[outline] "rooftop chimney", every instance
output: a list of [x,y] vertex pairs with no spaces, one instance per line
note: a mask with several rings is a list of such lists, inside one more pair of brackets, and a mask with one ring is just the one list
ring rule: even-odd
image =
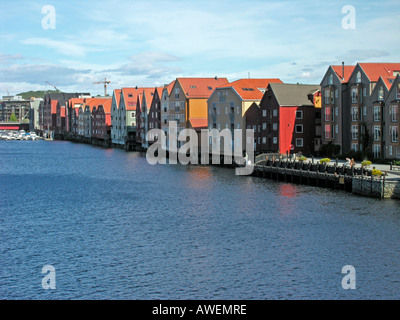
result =
[[345,79],[344,72],[344,62],[342,62],[342,81],[346,80]]

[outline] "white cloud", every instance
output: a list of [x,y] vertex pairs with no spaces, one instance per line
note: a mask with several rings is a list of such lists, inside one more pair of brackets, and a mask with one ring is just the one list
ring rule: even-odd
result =
[[38,46],[52,49],[61,54],[71,56],[81,56],[81,57],[85,56],[87,49],[84,47],[71,42],[53,40],[46,38],[38,38],[34,37],[32,38],[28,38],[21,41],[23,44],[30,45],[34,45]]

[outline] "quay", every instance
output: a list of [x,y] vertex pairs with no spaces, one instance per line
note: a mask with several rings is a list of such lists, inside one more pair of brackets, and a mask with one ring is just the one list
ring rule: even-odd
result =
[[332,164],[324,164],[314,159],[311,161],[301,161],[279,156],[271,156],[263,154],[256,157],[254,167],[253,176],[288,182],[347,191],[357,195],[384,199],[387,198],[400,199],[400,172],[388,165],[377,165],[373,167],[385,173],[379,177],[372,174],[373,169],[361,166],[356,166],[350,167],[343,163],[336,161]]

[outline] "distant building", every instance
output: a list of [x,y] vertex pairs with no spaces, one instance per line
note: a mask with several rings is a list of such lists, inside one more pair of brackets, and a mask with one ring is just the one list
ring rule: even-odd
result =
[[39,109],[40,105],[43,101],[43,99],[42,98],[39,98],[31,100],[30,104],[29,121],[29,130],[32,132],[40,130],[39,121],[40,118],[39,113]]
[[31,100],[25,100],[20,96],[3,96],[3,100],[0,103],[0,122],[9,122],[14,118],[17,120],[15,121],[21,123],[24,122],[29,123],[29,114],[31,105],[30,104]]

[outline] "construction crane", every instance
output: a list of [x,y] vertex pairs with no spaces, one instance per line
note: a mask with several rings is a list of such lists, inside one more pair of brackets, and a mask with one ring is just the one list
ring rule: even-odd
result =
[[112,81],[107,80],[107,78],[103,78],[105,79],[103,81],[93,82],[93,84],[98,84],[103,83],[104,85],[104,96],[107,96],[107,84],[108,84]]
[[58,92],[60,92],[60,90],[54,85],[46,81],[46,83],[53,87],[54,87],[54,89]]

